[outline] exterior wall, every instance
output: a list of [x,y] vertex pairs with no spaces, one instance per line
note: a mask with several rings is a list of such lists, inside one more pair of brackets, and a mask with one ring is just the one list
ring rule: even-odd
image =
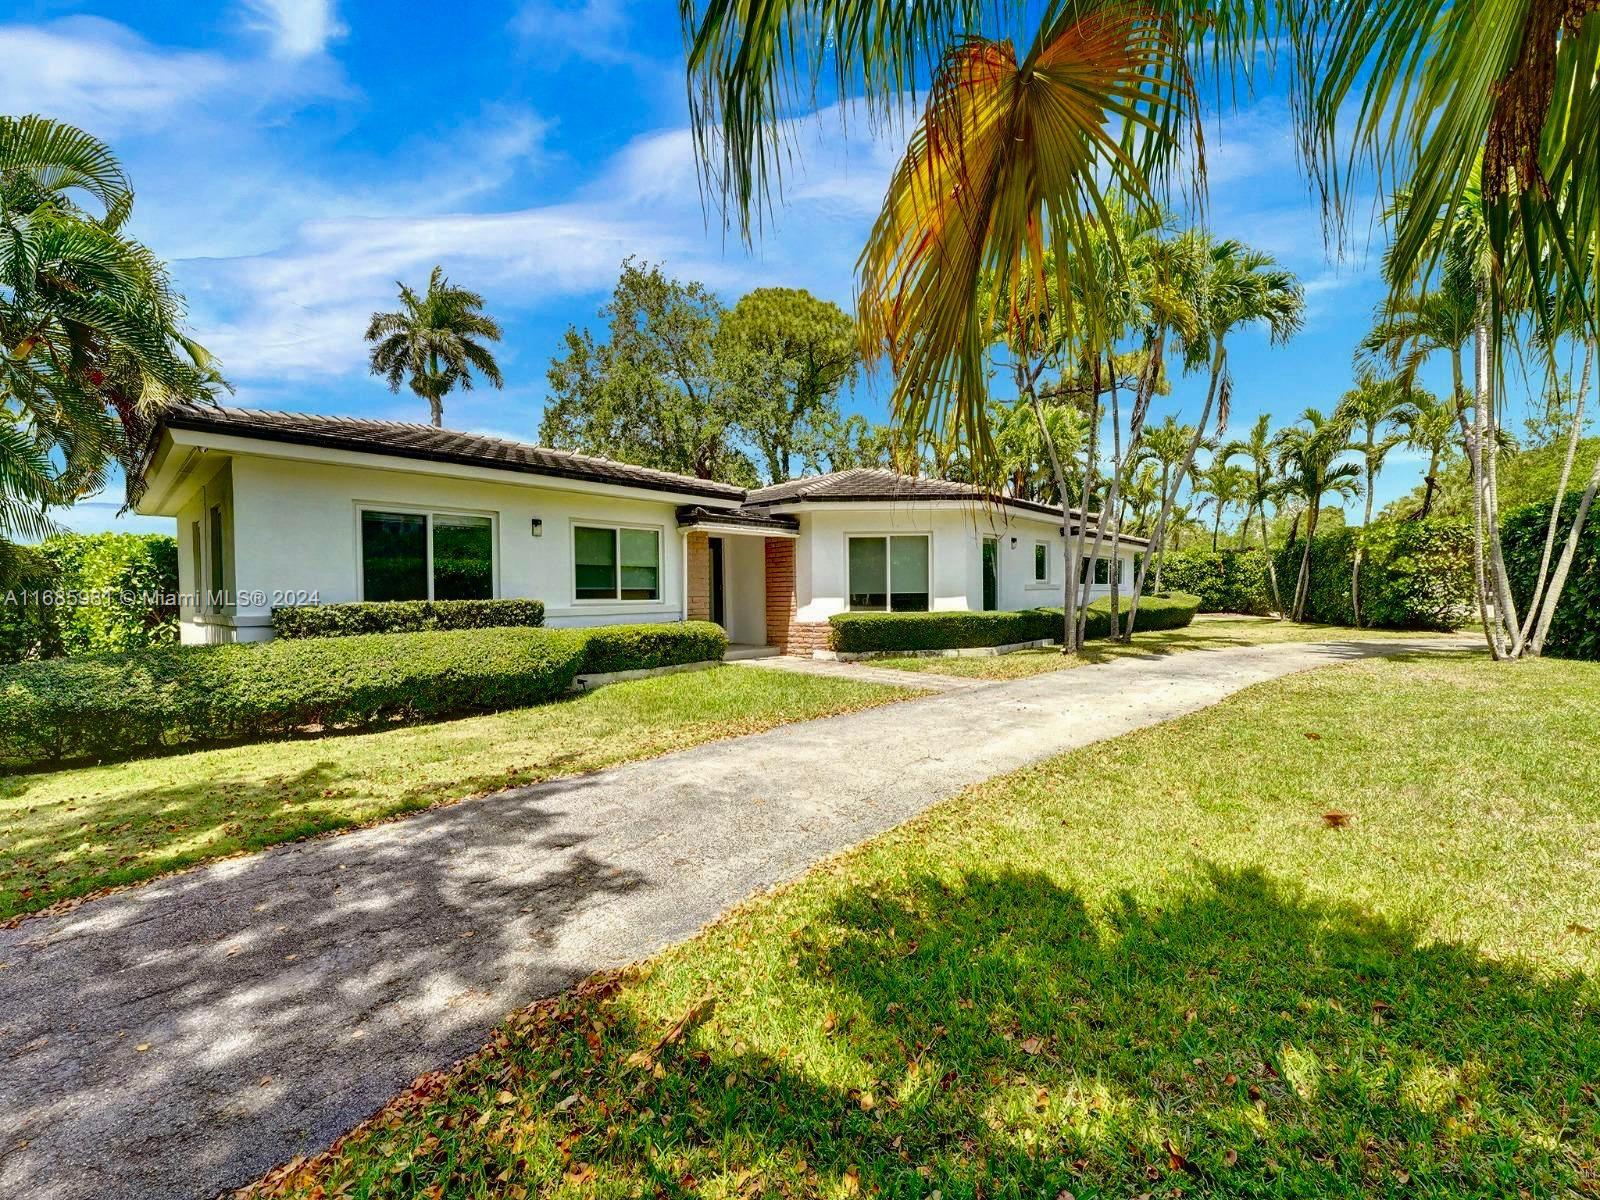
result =
[[[206,638],[197,629],[185,628],[185,640],[246,640],[270,635],[270,612],[277,592],[311,592],[319,604],[360,600],[359,509],[373,506],[399,510],[438,510],[487,515],[494,519],[496,596],[537,598],[545,601],[547,625],[564,626],[679,620],[684,608],[683,539],[676,525],[675,504],[569,491],[535,485],[503,484],[394,471],[246,456],[231,459],[232,556],[237,568],[231,588],[243,601],[232,614],[233,636]],[[652,601],[577,601],[574,594],[571,526],[588,521],[637,525],[659,529],[661,550],[660,600]],[[187,540],[187,508],[179,521],[180,544]],[[542,520],[542,536],[532,535],[531,521]]]
[[[982,542],[993,537],[998,545],[997,607],[1003,611],[1062,604],[1068,548],[1058,521],[1005,509],[974,507],[951,508],[898,504],[799,512],[802,533],[795,573],[798,624],[814,624],[848,610],[847,538],[854,535],[923,533],[930,537],[930,610],[979,610],[983,607]],[[1049,547],[1050,579],[1042,584],[1034,580],[1034,546],[1041,541]],[[1141,547],[1123,546],[1121,556],[1124,560],[1122,592],[1132,587],[1132,559]],[[1109,585],[1090,585],[1086,593],[1091,600],[1109,593]]]
[[727,630],[730,640],[737,643],[758,645],[769,644],[766,617],[767,599],[765,537],[736,535],[724,537]]
[[767,538],[764,545],[765,578],[766,643],[774,646],[783,654],[809,655],[814,649],[827,649],[830,644],[830,626],[825,622],[800,622],[796,620],[797,570],[806,556],[799,550],[806,544],[803,533],[801,539]]

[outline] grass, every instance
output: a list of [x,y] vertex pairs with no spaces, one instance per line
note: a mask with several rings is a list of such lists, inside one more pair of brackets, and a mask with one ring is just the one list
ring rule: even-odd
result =
[[455,1074],[429,1077],[329,1154],[270,1176],[251,1195],[386,1197],[942,1197],[946,1200],[1052,1197],[1582,1196],[1600,1194],[1600,892],[1600,754],[1593,714],[1600,705],[1600,666],[1547,661],[1495,666],[1476,654],[1421,661],[1370,661],[1260,685],[1198,715],[1100,744],[984,785],[743,909],[652,962],[519,1013]]
[[1101,640],[1090,642],[1080,655],[1070,657],[1053,648],[1019,651],[1003,655],[976,657],[898,657],[871,660],[871,666],[945,675],[996,680],[1018,679],[1047,672],[1107,662],[1128,656],[1172,654],[1192,650],[1294,642],[1318,642],[1358,637],[1364,639],[1416,639],[1436,636],[1415,631],[1353,630],[1346,627],[1314,624],[1300,624],[1263,617],[1223,615],[1202,615],[1191,625],[1181,629],[1138,633],[1130,645]]
[[539,707],[373,733],[215,749],[53,773],[0,777],[0,920],[111,886],[133,883],[205,861],[329,831],[357,827],[429,806],[507,787],[596,769],[799,720],[872,706],[914,693],[851,681],[731,667],[621,683],[575,698]]

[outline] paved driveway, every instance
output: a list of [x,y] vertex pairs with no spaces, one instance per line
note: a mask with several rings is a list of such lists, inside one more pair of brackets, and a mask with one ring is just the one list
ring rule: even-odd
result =
[[896,825],[968,785],[1060,752],[1204,707],[1243,687],[1292,672],[1372,655],[1439,649],[1441,641],[1250,647],[1141,658],[929,696],[875,710],[808,722],[573,779],[518,789],[351,834],[302,843],[192,871],[0,933],[0,1197],[209,1197],[297,1154],[318,1150],[414,1078],[472,1051],[506,1012],[603,968],[625,964],[686,936],[754,891],[794,876],[819,859]]

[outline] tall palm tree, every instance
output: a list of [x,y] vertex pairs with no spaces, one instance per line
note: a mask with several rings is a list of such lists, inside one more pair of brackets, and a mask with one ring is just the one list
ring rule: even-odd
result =
[[1275,610],[1281,618],[1284,614],[1272,547],[1267,511],[1268,504],[1276,504],[1284,494],[1284,483],[1278,478],[1274,455],[1274,441],[1270,434],[1270,414],[1263,413],[1258,416],[1247,439],[1229,441],[1220,452],[1223,462],[1244,456],[1248,463],[1246,470],[1249,481],[1246,500],[1247,508],[1244,524],[1247,530],[1251,515],[1259,515],[1260,533]]
[[[1196,432],[1196,427],[1178,423],[1175,417],[1168,415],[1161,424],[1146,433],[1142,450],[1143,458],[1157,466],[1160,472],[1160,490],[1157,508],[1158,515],[1166,505],[1166,498],[1177,491],[1172,485],[1172,474],[1187,455],[1189,446]],[[1154,589],[1159,592],[1162,588],[1162,570],[1164,554],[1164,539],[1156,539],[1154,554]]]
[[384,377],[394,393],[409,373],[410,390],[429,402],[431,421],[436,428],[442,425],[444,396],[457,386],[472,390],[474,368],[497,389],[503,387],[503,378],[493,355],[479,340],[499,341],[502,327],[483,313],[483,296],[451,284],[438,265],[433,268],[426,291],[420,296],[405,283],[398,283],[401,311],[374,313],[364,338],[372,344],[370,372]]
[[1424,495],[1421,507],[1410,517],[1423,520],[1430,515],[1438,489],[1438,478],[1441,462],[1456,437],[1458,418],[1458,402],[1454,399],[1443,399],[1424,389],[1412,387],[1396,414],[1396,425],[1402,433],[1406,448],[1428,454],[1428,465],[1424,479]]
[[37,116],[0,117],[0,537],[38,537],[54,528],[47,511],[103,487],[111,463],[122,462],[133,499],[139,472],[129,469],[143,450],[157,413],[174,402],[212,400],[223,383],[208,353],[182,331],[182,305],[161,262],[123,231],[134,198],[127,178],[107,144],[72,126]]
[[1304,502],[1306,514],[1305,540],[1290,616],[1296,621],[1303,621],[1310,584],[1310,558],[1323,504],[1330,495],[1349,497],[1360,491],[1361,467],[1354,463],[1337,461],[1349,450],[1350,426],[1343,414],[1327,416],[1315,408],[1306,408],[1299,423],[1280,430],[1275,440],[1278,465],[1288,492]]
[[1361,627],[1361,617],[1359,585],[1365,547],[1364,542],[1372,523],[1377,478],[1389,453],[1404,440],[1404,436],[1395,432],[1404,411],[1404,389],[1397,381],[1364,374],[1358,379],[1357,386],[1345,394],[1339,405],[1339,416],[1359,437],[1350,447],[1361,454],[1365,478],[1365,507],[1362,533],[1353,556],[1350,589],[1355,627]]

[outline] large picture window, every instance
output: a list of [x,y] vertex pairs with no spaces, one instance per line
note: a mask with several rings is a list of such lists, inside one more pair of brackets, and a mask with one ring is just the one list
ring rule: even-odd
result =
[[493,521],[487,516],[441,513],[421,513],[363,510],[361,516],[362,597],[368,601],[492,599],[494,595]]
[[929,538],[924,535],[850,537],[847,544],[849,608],[854,611],[927,611],[929,607]]
[[622,527],[574,526],[575,599],[582,600],[654,601],[660,599],[660,534],[658,530]]

